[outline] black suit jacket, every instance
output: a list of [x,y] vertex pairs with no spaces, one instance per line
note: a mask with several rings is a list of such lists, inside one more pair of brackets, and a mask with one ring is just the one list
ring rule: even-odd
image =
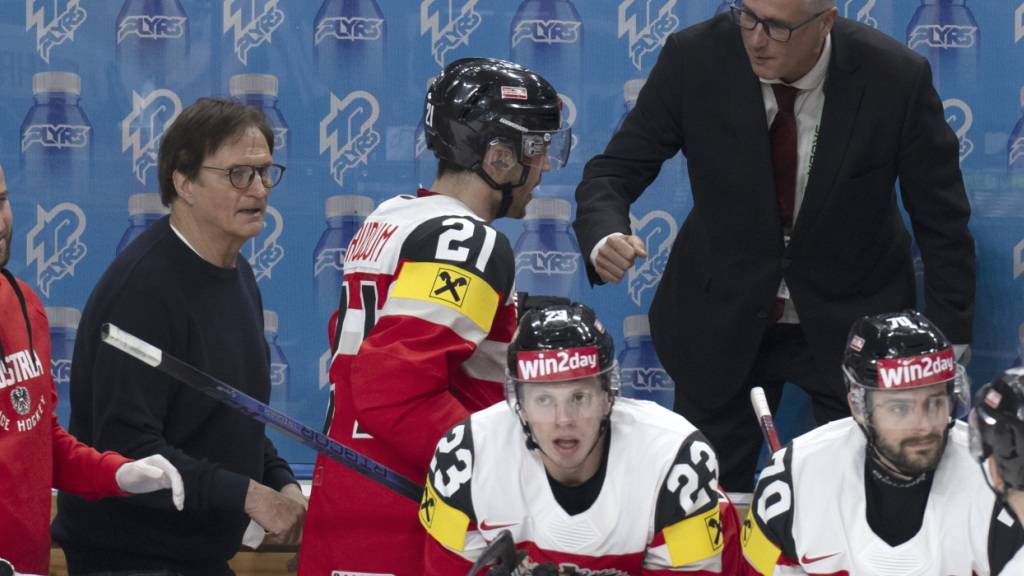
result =
[[915,291],[910,239],[897,207],[896,179],[925,263],[926,313],[954,343],[970,343],[974,304],[975,268],[974,242],[967,228],[970,211],[959,167],[957,138],[947,125],[927,61],[882,33],[840,17],[835,21],[820,130],[810,176],[789,246],[784,246],[774,188],[768,128],[760,85],[745,54],[739,30],[724,15],[670,35],[634,107],[603,153],[589,160],[577,191],[576,230],[592,282],[600,282],[588,258],[598,240],[613,232],[630,233],[628,208],[657,175],[662,163],[680,150],[687,156],[694,206],[677,237],[649,313],[654,343],[661,361],[676,383],[676,407],[691,403],[710,409],[731,397],[746,378],[759,347],[781,278],[785,278],[818,367],[839,394],[844,393],[840,365],[849,326],[860,316],[914,307]]

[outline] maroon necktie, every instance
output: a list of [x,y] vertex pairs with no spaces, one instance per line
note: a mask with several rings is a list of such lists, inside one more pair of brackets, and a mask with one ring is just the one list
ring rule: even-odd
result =
[[[776,83],[772,86],[778,106],[778,111],[769,130],[772,152],[772,160],[774,172],[774,180],[781,223],[784,235],[789,236],[793,227],[797,165],[797,129],[794,111],[794,103],[799,90],[794,87]],[[785,299],[777,297],[770,318],[771,323],[777,322],[784,312]]]

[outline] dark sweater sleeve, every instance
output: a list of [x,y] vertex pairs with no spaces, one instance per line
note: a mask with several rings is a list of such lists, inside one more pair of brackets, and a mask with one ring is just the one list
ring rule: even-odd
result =
[[273,442],[268,438],[264,438],[264,469],[263,484],[275,490],[279,490],[285,486],[297,482],[290,467],[284,459],[279,456]]
[[[185,488],[185,506],[187,510],[243,510],[249,478],[205,459],[197,459],[167,442],[164,435],[169,406],[184,385],[179,383],[137,360],[109,346],[97,344],[92,365],[92,431],[93,445],[100,450],[114,450],[125,456],[137,459],[154,454],[162,454],[181,472]],[[118,298],[107,316],[108,321],[173,355],[185,359],[190,336],[189,323],[183,308],[145,290],[126,288]],[[167,492],[135,496],[136,503],[169,509],[172,504]]]

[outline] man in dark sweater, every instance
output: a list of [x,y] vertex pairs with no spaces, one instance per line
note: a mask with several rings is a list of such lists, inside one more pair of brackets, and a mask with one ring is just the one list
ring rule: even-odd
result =
[[65,549],[71,574],[135,572],[230,575],[227,562],[237,551],[250,518],[269,532],[291,541],[297,538],[305,512],[305,501],[289,467],[265,436],[264,426],[100,342],[99,331],[103,323],[111,322],[266,403],[270,395],[269,352],[263,336],[262,301],[250,265],[238,254],[244,242],[262,231],[269,189],[279,181],[284,168],[272,163],[273,135],[261,112],[232,101],[202,98],[181,113],[164,136],[159,153],[160,198],[172,211],[128,246],[111,264],[90,296],[79,326],[71,374],[71,432],[101,450],[116,450],[127,456],[160,453],[180,470],[186,484],[185,513],[172,511],[166,498],[135,497],[119,501],[90,502],[61,493],[52,535]]

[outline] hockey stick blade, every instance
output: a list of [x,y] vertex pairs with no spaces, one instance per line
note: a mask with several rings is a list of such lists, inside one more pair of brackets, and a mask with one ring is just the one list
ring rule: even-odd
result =
[[750,392],[751,403],[765,439],[773,453],[777,451],[781,448],[781,444],[777,435],[773,419],[763,388],[758,386],[752,388]]
[[387,467],[338,442],[187,363],[107,322],[101,329],[101,340],[156,369],[262,423],[269,425],[294,438],[305,445],[397,493],[419,503],[423,491],[422,487]]
[[[498,536],[492,541],[473,565],[467,576],[475,576],[480,573],[489,576],[520,576],[524,573],[519,569],[521,558],[517,551],[510,531],[506,529],[499,532]],[[497,562],[489,570],[482,571],[493,562]]]

